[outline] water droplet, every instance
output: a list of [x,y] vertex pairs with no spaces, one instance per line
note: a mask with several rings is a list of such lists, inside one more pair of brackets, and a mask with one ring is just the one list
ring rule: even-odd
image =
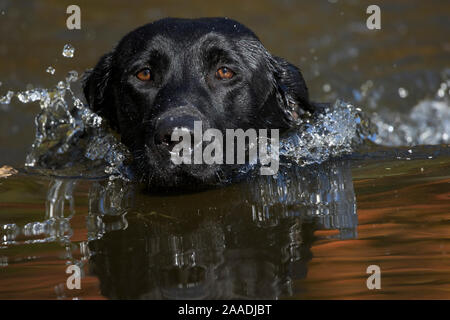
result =
[[75,49],[72,45],[68,44],[66,44],[63,49],[62,55],[67,58],[72,58],[74,55]]
[[78,78],[78,72],[74,70],[70,71],[69,70],[67,77],[66,76],[66,81],[71,82],[75,82]]
[[8,265],[8,257],[6,256],[0,256],[0,267],[7,267]]
[[8,91],[6,95],[0,98],[0,104],[2,104],[6,105],[10,104],[11,100],[11,99],[14,95],[14,92],[12,91]]
[[74,106],[78,109],[82,109],[84,106],[80,99],[76,98],[74,100]]
[[398,90],[398,93],[401,98],[406,98],[408,96],[409,92],[404,88],[400,87]]
[[51,66],[49,66],[46,70],[46,72],[52,74],[52,76],[55,72],[55,68],[54,68]]
[[64,90],[66,87],[63,81],[59,81],[57,85],[57,88],[61,90]]
[[17,95],[17,99],[18,98],[20,102],[24,103],[28,103],[29,102],[29,98],[27,94],[23,92],[21,92]]
[[324,92],[328,92],[327,93],[331,91],[331,87],[330,84],[326,83],[327,84],[324,84],[322,88]]

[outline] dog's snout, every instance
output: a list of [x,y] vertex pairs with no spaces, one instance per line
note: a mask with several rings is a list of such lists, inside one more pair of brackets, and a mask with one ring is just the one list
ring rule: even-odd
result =
[[172,136],[173,132],[177,129],[187,132],[193,137],[194,135],[194,121],[201,121],[198,118],[190,116],[181,116],[177,117],[169,116],[159,120],[156,127],[154,138],[155,144],[161,146],[165,147],[170,150],[180,141],[172,141]]

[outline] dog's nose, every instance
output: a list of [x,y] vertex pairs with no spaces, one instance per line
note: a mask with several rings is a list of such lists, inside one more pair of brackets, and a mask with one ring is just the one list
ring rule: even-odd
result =
[[168,149],[168,150],[172,150],[175,145],[180,142],[176,140],[172,142],[172,134],[175,129],[180,129],[183,131],[188,132],[191,136],[191,141],[193,141],[194,131],[194,121],[201,121],[194,117],[187,116],[177,117],[170,116],[160,120],[157,124],[154,139],[155,144],[162,146]]

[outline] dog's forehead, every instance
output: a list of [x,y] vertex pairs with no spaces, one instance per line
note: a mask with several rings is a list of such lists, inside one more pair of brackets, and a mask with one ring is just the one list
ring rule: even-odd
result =
[[231,19],[225,18],[204,18],[194,19],[166,18],[143,26],[131,32],[123,38],[118,47],[127,50],[132,49],[133,51],[140,47],[146,46],[152,42],[161,42],[166,39],[167,43],[174,44],[181,46],[195,43],[194,40],[202,38],[211,34],[219,36],[227,39],[236,41],[242,38],[249,38],[258,40],[257,36],[249,29],[240,23]]

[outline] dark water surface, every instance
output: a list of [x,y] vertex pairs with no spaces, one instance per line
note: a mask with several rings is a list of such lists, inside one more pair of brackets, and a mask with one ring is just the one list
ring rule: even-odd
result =
[[[159,196],[147,195],[122,182],[61,180],[18,175],[0,180],[0,222],[3,226],[1,253],[2,265],[0,298],[152,298],[288,298],[299,299],[322,298],[448,298],[450,287],[449,231],[450,211],[450,156],[427,160],[367,162],[333,161],[300,169],[291,169],[279,174],[278,179],[266,177],[217,190],[187,195]],[[78,264],[85,272],[81,290],[68,290],[65,285],[67,277],[65,270],[69,264]],[[366,285],[368,265],[378,265],[381,269],[381,290],[369,291]]]
[[[209,4],[203,1],[77,1],[82,10],[82,31],[68,31],[65,27],[66,9],[73,1],[32,1],[0,0],[0,97],[10,90],[23,90],[28,86],[49,88],[73,69],[81,73],[95,64],[100,55],[109,50],[125,33],[142,24],[166,16],[192,17],[209,16],[228,16],[242,22],[255,31],[270,51],[300,66],[314,100],[333,101],[340,98],[359,106],[370,115],[384,118],[379,140],[392,147],[372,146],[357,154],[311,166],[283,168],[276,178],[259,176],[252,180],[224,188],[198,193],[160,196],[145,194],[140,188],[122,181],[67,179],[21,173],[0,179],[0,299],[113,298],[163,298],[410,299],[450,299],[450,149],[448,144],[450,123],[448,87],[444,86],[450,62],[449,22],[450,6],[448,1],[391,1],[382,4],[382,30],[370,32],[365,26],[367,1],[231,1]],[[35,104],[23,104],[15,100],[9,105],[0,105],[0,166],[9,165],[21,169],[34,136],[33,120],[40,107]],[[68,290],[66,267],[77,264],[83,272],[80,290]],[[369,290],[366,285],[369,265],[378,265],[381,270],[381,290]],[[75,47],[75,58],[68,59],[61,57],[61,49],[67,42]],[[412,110],[424,118],[413,118],[409,128],[401,128]],[[56,68],[55,76],[44,72],[50,65]],[[412,148],[415,143],[435,145]],[[435,105],[439,113],[428,113]],[[419,138],[411,138],[413,130]]]

